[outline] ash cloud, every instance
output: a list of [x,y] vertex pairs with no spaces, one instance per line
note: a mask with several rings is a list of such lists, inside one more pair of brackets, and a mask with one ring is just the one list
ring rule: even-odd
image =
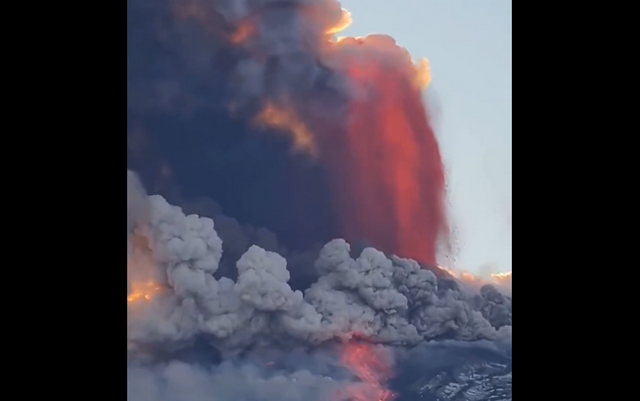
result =
[[[294,13],[288,9],[297,3],[318,4],[323,2],[293,2],[189,0],[128,0],[127,90],[128,100],[128,167],[138,172],[146,188],[184,206],[204,198],[216,201],[225,215],[234,217],[245,228],[248,222],[257,227],[266,227],[277,235],[282,244],[299,252],[307,250],[337,235],[337,226],[323,168],[304,154],[291,154],[291,139],[271,129],[255,126],[251,121],[262,93],[254,88],[263,87],[267,79],[275,85],[275,76],[286,77],[292,75],[278,70],[294,62],[291,52],[298,54],[300,40],[284,34],[281,24],[291,25]],[[256,56],[251,49],[230,45],[230,38],[241,21],[249,17],[263,20],[259,45],[269,50],[269,71],[246,67]],[[228,106],[233,102],[246,105],[232,116]],[[251,244],[255,235],[244,232]]]
[[148,219],[148,212],[147,195],[137,175],[131,171],[127,171],[127,233],[130,234],[132,232],[136,225],[145,225]]
[[[359,334],[375,342],[394,344],[415,344],[423,340],[447,336],[464,340],[495,339],[501,335],[498,329],[510,321],[510,304],[492,287],[484,287],[479,296],[470,297],[445,280],[438,280],[433,273],[420,267],[415,261],[395,257],[388,259],[384,253],[368,247],[355,259],[351,256],[349,243],[339,239],[330,241],[322,249],[315,266],[320,278],[304,292],[292,289],[286,258],[253,245],[236,262],[237,278],[235,282],[225,277],[215,278],[223,252],[223,243],[214,228],[214,220],[193,215],[186,216],[179,207],[169,205],[164,198],[155,195],[148,198],[150,208],[149,239],[157,267],[164,274],[171,293],[157,303],[153,320],[136,322],[142,325],[130,327],[135,342],[156,341],[180,342],[189,340],[199,334],[207,334],[223,349],[240,349],[258,342],[290,342],[316,345],[334,339],[347,339]],[[485,315],[500,323],[494,327]]]
[[285,401],[318,400],[335,399],[339,401],[348,401],[347,397],[339,398],[334,397],[345,384],[330,378],[316,375],[304,370],[267,377],[258,369],[249,365],[238,367],[228,364],[209,369],[178,362],[173,362],[164,366],[152,368],[129,367],[127,374],[128,384],[127,399],[134,401],[156,400],[161,401],[208,401],[212,399],[219,401],[235,401],[239,400],[256,401],[280,400]]
[[[338,140],[340,129],[336,124],[349,98],[361,95],[342,76],[344,71],[337,58],[322,56],[320,50],[328,38],[325,30],[339,21],[342,15],[339,2],[332,0],[247,1],[243,0],[128,0],[127,88],[128,106],[128,167],[138,172],[146,188],[189,210],[191,204],[207,199],[217,202],[216,212],[199,213],[220,220],[232,215],[238,222],[249,245],[256,244],[257,229],[262,226],[277,235],[280,253],[316,253],[319,245],[339,236],[340,224],[328,183],[327,171],[307,154],[292,153],[292,139],[276,130],[253,124],[253,118],[266,99],[288,106],[312,126],[321,126],[327,148],[339,150],[332,142]],[[255,31],[242,45],[232,44],[232,37],[243,24],[250,24]],[[383,58],[388,63],[407,54],[393,54]],[[306,282],[314,278],[312,273],[306,271],[299,279]],[[377,41],[390,42],[390,38],[379,36]],[[221,224],[220,236],[227,235]],[[354,58],[362,56],[354,51]]]
[[326,400],[351,401],[350,392],[345,390],[359,386],[366,392],[368,384],[358,383],[354,375],[342,366],[339,360],[336,347],[326,347],[310,351],[299,348],[286,350],[264,349],[248,355],[233,357],[216,364],[200,362],[196,363],[193,358],[175,358],[161,363],[147,364],[131,361],[128,366],[128,399],[136,401],[149,400],[196,400],[213,399],[223,401],[247,400],[254,401],[288,400],[292,401],[313,400]]
[[[128,216],[145,216],[135,220],[133,234],[128,237],[129,249],[138,250],[142,243],[148,248],[146,268],[152,268],[162,289],[149,299],[130,303],[128,308],[129,400],[147,400],[198,399],[214,392],[223,400],[240,398],[260,400],[282,399],[303,400],[310,393],[322,398],[328,392],[358,381],[344,376],[315,373],[303,368],[282,370],[275,374],[245,357],[260,350],[315,348],[338,342],[363,338],[369,342],[391,346],[413,346],[436,339],[511,341],[511,301],[491,287],[484,287],[479,294],[466,293],[447,279],[439,279],[430,271],[421,268],[415,261],[388,256],[372,248],[365,248],[357,258],[352,257],[349,244],[339,238],[324,245],[314,266],[320,278],[305,291],[293,290],[289,284],[290,275],[285,257],[253,245],[236,261],[237,279],[215,277],[224,253],[224,244],[217,233],[213,219],[192,215],[185,215],[180,207],[171,205],[160,195],[145,196],[132,173],[128,172]],[[235,362],[221,365],[199,365],[173,359],[149,364],[158,354],[174,355],[202,341],[226,360]],[[140,205],[146,205],[145,213],[139,213]],[[141,235],[147,242],[137,240]]]
[[[500,301],[490,291],[471,295],[437,272],[422,269],[415,261],[389,256],[362,243],[351,245],[338,238],[337,224],[323,168],[304,154],[291,154],[292,141],[274,130],[256,126],[250,121],[265,97],[291,105],[308,120],[330,125],[331,117],[340,115],[345,97],[358,95],[342,81],[335,65],[319,62],[317,55],[323,31],[341,16],[337,1],[128,0],[128,167],[140,173],[140,180],[128,171],[128,273],[128,296],[134,292],[142,277],[154,280],[153,294],[128,305],[128,399],[132,401],[214,400],[347,400],[346,387],[364,384],[344,370],[336,353],[327,348],[336,343],[363,338],[382,347],[412,347],[432,339],[510,341],[511,301]],[[234,32],[248,20],[258,32],[241,47],[229,45]],[[298,356],[284,357],[285,348]],[[143,187],[156,195],[147,197]],[[189,353],[197,349],[198,360]],[[300,13],[300,6],[312,12]]]

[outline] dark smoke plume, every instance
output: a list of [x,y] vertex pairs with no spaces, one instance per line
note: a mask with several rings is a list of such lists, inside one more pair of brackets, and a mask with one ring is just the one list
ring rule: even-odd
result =
[[[240,88],[233,77],[245,69],[246,54],[228,41],[238,21],[223,14],[223,10],[249,3],[241,1],[173,0],[128,0],[128,166],[138,172],[146,187],[155,193],[160,193],[173,202],[183,205],[204,199],[215,200],[225,215],[235,217],[241,224],[267,228],[276,233],[283,244],[300,251],[337,236],[337,225],[323,169],[306,154],[291,154],[292,140],[276,130],[253,124],[251,106],[232,115],[227,108],[233,100],[256,104],[257,98],[249,95],[250,90]],[[246,79],[244,87],[256,79]]]
[[443,207],[444,179],[439,152],[417,88],[425,65],[414,65],[408,53],[387,36],[376,35],[360,40],[333,41],[331,33],[349,19],[336,0],[241,1],[231,0],[167,0],[152,3],[130,0],[128,53],[129,167],[139,172],[146,186],[177,204],[202,197],[217,200],[225,214],[277,233],[283,244],[300,251],[341,235],[353,242],[364,239],[389,252],[398,253],[434,265],[437,241],[446,230]]

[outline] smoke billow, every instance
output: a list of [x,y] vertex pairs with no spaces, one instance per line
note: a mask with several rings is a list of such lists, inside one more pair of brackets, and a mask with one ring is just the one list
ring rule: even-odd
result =
[[351,16],[334,0],[245,1],[217,0],[164,0],[151,5],[137,0],[129,0],[129,66],[128,70],[130,167],[139,171],[148,187],[181,205],[187,199],[206,197],[217,200],[228,215],[274,231],[287,247],[302,250],[339,236],[353,242],[363,239],[380,249],[435,265],[437,245],[448,229],[443,208],[444,176],[439,150],[422,101],[421,89],[428,81],[427,62],[413,63],[408,53],[385,34],[358,39],[335,40],[333,35],[348,25]]
[[[286,258],[253,245],[236,261],[237,279],[215,278],[223,253],[223,243],[217,233],[212,219],[195,215],[185,215],[180,207],[170,205],[159,195],[145,197],[133,174],[128,171],[128,216],[145,216],[129,228],[128,301],[129,397],[134,400],[197,399],[213,392],[223,399],[304,399],[310,391],[322,400],[327,391],[334,391],[358,380],[344,375],[332,376],[328,371],[313,373],[309,355],[302,371],[280,368],[274,372],[247,360],[245,355],[267,350],[290,349],[316,349],[337,343],[365,339],[368,343],[399,346],[415,346],[427,340],[448,338],[468,341],[509,339],[511,335],[511,300],[490,286],[482,287],[480,294],[465,293],[447,279],[438,280],[431,271],[423,269],[413,260],[387,256],[374,248],[365,248],[356,259],[351,256],[349,244],[342,240],[329,241],[321,250],[315,264],[319,279],[303,292],[290,287]],[[216,365],[214,356],[205,367],[174,359],[180,352],[203,343],[228,364]],[[167,358],[164,362],[156,359],[161,353]]]
[[145,224],[147,220],[148,205],[147,204],[147,197],[144,189],[138,177],[135,173],[128,171],[127,174],[127,217],[128,219],[127,224],[128,234],[132,232],[136,225]]
[[[138,172],[145,187],[154,193],[160,193],[173,203],[212,217],[233,216],[238,222],[230,222],[227,226],[239,225],[250,246],[256,234],[256,227],[265,227],[278,235],[279,246],[303,252],[338,235],[337,223],[324,169],[305,153],[291,153],[293,139],[278,129],[252,122],[258,105],[250,84],[255,78],[239,79],[245,69],[246,51],[231,42],[239,22],[222,12],[225,7],[243,5],[243,1],[187,0],[128,0],[127,92],[128,96],[128,167]],[[238,104],[236,113],[230,113],[229,107],[234,102]]]
[[137,367],[130,368],[128,372],[128,399],[135,400],[180,401],[186,400],[193,401],[217,400],[224,401],[249,400],[261,401],[266,400],[278,400],[287,401],[335,399],[339,401],[346,401],[346,398],[339,399],[333,396],[339,393],[342,384],[327,377],[315,375],[308,371],[298,371],[286,376],[277,375],[267,378],[258,368],[242,367],[224,364],[210,370],[179,362],[173,362],[167,365],[153,370]]
[[438,146],[422,101],[422,90],[429,80],[427,62],[414,63],[408,53],[386,35],[336,40],[333,35],[349,24],[350,16],[333,0],[128,0],[128,169],[128,181],[127,292],[128,397],[131,401],[216,400],[391,400],[384,383],[393,375],[382,368],[411,359],[412,349],[424,349],[426,341],[511,343],[511,298],[490,285],[471,290],[436,268],[424,269],[418,262],[435,265],[437,244],[446,238],[447,224],[443,211],[444,177]]

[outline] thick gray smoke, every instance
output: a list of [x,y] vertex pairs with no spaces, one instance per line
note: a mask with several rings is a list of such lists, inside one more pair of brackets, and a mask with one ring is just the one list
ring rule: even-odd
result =
[[[352,57],[344,57],[346,52],[362,61],[373,56],[378,61],[404,69],[411,57],[405,50],[395,45],[394,39],[386,35],[371,35],[368,41],[342,46],[340,50],[327,51],[327,43],[333,36],[331,30],[350,17],[336,0],[157,0],[152,4],[138,0],[131,0],[130,10],[154,19],[153,30],[144,33],[157,35],[161,43],[167,44],[180,60],[181,76],[168,80],[160,79],[151,85],[145,80],[141,80],[142,87],[129,87],[129,103],[132,110],[137,111],[151,107],[165,111],[180,109],[187,114],[206,107],[208,99],[202,97],[201,92],[192,87],[211,81],[212,68],[211,63],[221,48],[230,45],[233,49],[232,80],[219,83],[230,83],[234,106],[250,111],[268,99],[286,103],[304,114],[321,114],[329,122],[337,117],[329,113],[339,109],[341,98],[357,95],[344,76],[348,72],[346,62],[354,62]],[[156,62],[161,63],[149,72],[162,77],[171,71],[166,54]],[[138,72],[133,66],[153,49],[145,49],[145,54],[130,54],[131,76]],[[134,48],[148,37],[136,37],[136,41],[129,45]],[[134,26],[133,29],[148,30],[148,26]],[[328,105],[322,93],[332,98]]]
[[[484,286],[478,294],[465,293],[451,280],[437,278],[432,272],[422,269],[415,261],[388,256],[372,248],[365,248],[356,259],[351,256],[349,244],[339,239],[326,243],[314,265],[320,278],[304,292],[291,290],[286,260],[277,253],[252,245],[236,262],[237,280],[214,277],[223,254],[223,243],[217,233],[212,219],[195,215],[185,215],[181,208],[168,204],[164,198],[156,195],[147,197],[133,173],[128,172],[128,297],[129,396],[133,400],[197,400],[215,393],[220,400],[244,399],[253,400],[303,400],[311,392],[322,399],[326,392],[340,387],[341,380],[305,371],[269,376],[252,374],[251,366],[221,365],[214,368],[194,366],[176,361],[151,368],[141,364],[141,355],[160,349],[170,353],[189,347],[202,338],[225,358],[236,356],[248,350],[278,348],[315,347],[332,342],[357,338],[380,344],[410,346],[434,339],[511,341],[511,299],[502,295],[492,286]],[[209,389],[210,393],[194,393],[196,388]]]
[[242,0],[221,0],[216,2],[215,8],[231,26],[249,28],[250,32],[241,44],[246,56],[238,63],[236,70],[236,87],[234,91],[240,102],[261,102],[268,97],[285,103],[295,97],[297,101],[313,98],[308,95],[311,90],[316,90],[320,87],[338,92],[346,89],[345,83],[320,63],[321,48],[329,38],[328,29],[338,24],[344,15],[339,2],[335,0],[260,0],[256,1]]
[[247,365],[241,367],[225,364],[210,370],[181,362],[174,362],[154,369],[133,366],[128,372],[128,392],[127,396],[129,400],[179,401],[236,401],[240,400],[255,401],[280,400],[285,401],[324,400],[347,401],[346,397],[334,397],[347,382],[340,382],[327,377],[315,375],[308,371],[299,371],[284,375],[265,377],[260,369]]
[[343,10],[338,0],[220,0],[212,2],[214,8],[230,26],[235,27],[235,32],[248,32],[237,45],[241,50],[242,57],[235,68],[232,93],[235,97],[233,104],[237,109],[251,110],[264,105],[266,99],[293,109],[307,122],[312,121],[326,127],[332,125],[345,110],[346,101],[363,96],[373,96],[374,88],[357,88],[348,76],[354,65],[374,62],[381,66],[391,66],[399,70],[411,69],[408,76],[415,72],[414,65],[408,52],[397,45],[394,39],[386,35],[371,35],[363,41],[347,40],[339,47],[327,45],[333,38],[333,29],[351,18],[349,13]]
[[416,262],[395,257],[390,259],[374,248],[366,248],[356,260],[351,257],[349,244],[342,240],[333,240],[324,246],[314,266],[322,277],[304,292],[292,290],[288,283],[290,276],[285,258],[254,245],[236,262],[238,277],[236,283],[227,278],[214,279],[223,251],[223,244],[214,228],[214,220],[193,215],[186,216],[179,207],[171,206],[161,196],[150,196],[148,232],[154,265],[166,278],[166,293],[160,294],[154,304],[154,313],[141,313],[143,318],[134,320],[130,327],[130,339],[135,343],[155,342],[176,343],[188,341],[200,334],[210,336],[222,350],[242,349],[260,342],[279,342],[288,341],[309,344],[318,344],[334,339],[347,339],[353,336],[362,336],[374,342],[390,344],[415,344],[423,340],[447,336],[461,340],[495,339],[508,329],[497,330],[491,323],[493,319],[499,327],[509,327],[511,305],[494,287],[483,287],[480,296],[468,297],[454,287],[440,286],[434,274],[421,268]]
[[128,170],[127,175],[127,223],[128,235],[132,233],[136,225],[146,225],[147,221],[147,213],[149,209],[147,202],[147,196],[141,183],[136,174]]

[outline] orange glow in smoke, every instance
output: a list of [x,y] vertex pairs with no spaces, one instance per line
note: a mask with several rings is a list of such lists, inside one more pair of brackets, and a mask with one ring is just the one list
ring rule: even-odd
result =
[[396,396],[384,386],[384,382],[390,378],[391,374],[390,368],[378,354],[372,348],[371,344],[355,342],[351,342],[346,344],[342,354],[342,362],[348,368],[366,385],[364,386],[353,385],[347,389],[348,394],[353,401],[392,401]]
[[506,272],[490,274],[489,278],[485,278],[478,276],[476,276],[468,272],[458,272],[446,267],[438,266],[440,269],[444,270],[448,273],[453,277],[465,283],[473,285],[477,285],[492,284],[502,286],[511,286],[512,282],[512,272]]
[[139,301],[147,300],[151,300],[157,293],[161,291],[161,286],[156,283],[152,281],[140,283],[132,283],[132,292],[128,295],[127,300],[128,303]]
[[422,58],[417,61],[415,65],[416,69],[416,73],[415,82],[416,86],[421,89],[427,88],[431,81],[430,67],[427,58]]
[[127,304],[133,304],[151,300],[161,292],[163,288],[155,279],[156,266],[153,257],[147,232],[143,228],[137,227],[129,239],[130,243],[130,248],[127,257],[127,272],[130,292],[127,297]]
[[[353,91],[344,115],[336,116],[336,126],[323,130],[322,123],[313,124],[313,133],[291,105],[267,102],[256,119],[256,123],[281,129],[292,136],[295,150],[313,154],[325,169],[332,190],[342,237],[351,242],[366,239],[371,245],[384,251],[432,265],[436,265],[436,249],[443,241],[447,243],[448,225],[444,208],[445,188],[445,176],[439,147],[422,99],[422,90],[432,81],[426,58],[413,62],[409,53],[388,36],[372,35],[362,38],[343,38],[334,40],[328,37],[347,28],[351,22],[351,14],[344,9],[338,22],[325,21],[326,15],[312,6],[303,10],[315,23],[326,26],[327,37],[320,42],[319,62],[347,79],[349,88]],[[252,33],[252,25],[239,24],[232,40],[235,44]]]
[[352,20],[351,13],[346,10],[347,9],[342,9],[342,13],[341,18],[335,25],[326,30],[327,35],[331,35],[336,34],[346,29],[352,24]]
[[239,24],[235,31],[230,37],[230,41],[232,44],[239,45],[243,43],[248,39],[254,34],[256,30],[254,25],[247,20]]
[[315,148],[312,135],[305,125],[296,115],[292,110],[282,108],[277,106],[272,102],[267,102],[255,120],[256,124],[280,129],[290,134],[293,140],[294,151],[305,151],[311,155],[315,155]]
[[503,272],[505,273],[501,273],[491,274],[491,277],[494,282],[498,284],[506,284],[511,285],[512,283],[512,272]]
[[[365,237],[372,245],[385,251],[433,265],[436,261],[436,248],[439,240],[448,230],[444,207],[445,181],[444,171],[437,141],[427,118],[420,88],[429,82],[428,64],[422,63],[418,68],[407,58],[388,63],[372,57],[351,56],[352,52],[343,52],[341,56],[345,65],[349,66],[347,73],[353,84],[368,93],[351,101],[343,138],[340,149],[332,148],[324,151],[338,206],[343,235],[351,242]],[[371,41],[369,46],[398,46],[386,40]],[[358,46],[357,40],[343,40],[336,46]]]

